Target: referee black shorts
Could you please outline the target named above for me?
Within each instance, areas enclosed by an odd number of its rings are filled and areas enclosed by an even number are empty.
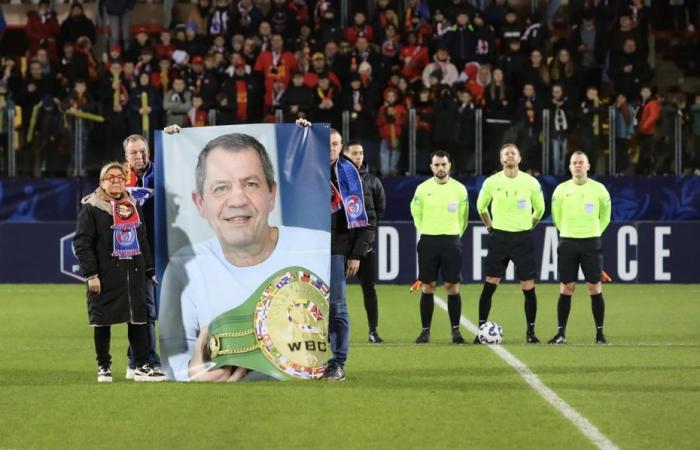
[[[593,284],[597,283],[601,281],[602,266],[602,240],[598,237],[591,238],[560,238],[557,250],[558,256],[558,269],[560,282],[565,283],[577,282],[579,266],[581,267],[586,282]]]
[[[523,281],[534,279],[536,274],[536,266],[533,240],[531,231],[510,232],[494,229],[489,235],[487,247],[488,249],[485,266],[486,274],[489,277],[503,278],[505,274],[509,261],[513,261],[516,269],[516,273],[518,280]]]
[[[417,245],[419,273],[418,279],[424,283],[431,283],[437,281],[439,271],[442,275],[443,281],[447,283],[459,283],[461,280],[462,256],[462,245],[460,237],[456,235],[422,235]]]

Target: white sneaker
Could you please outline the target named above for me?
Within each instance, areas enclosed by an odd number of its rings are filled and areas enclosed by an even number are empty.
[[[160,367],[156,366],[152,366],[149,364],[144,364],[143,366],[137,367],[134,371],[134,381],[139,382],[159,382],[164,381],[166,377],[164,373],[160,369]]]
[[[99,366],[98,368],[97,377],[97,381],[100,383],[111,383],[112,381],[112,375],[111,368],[108,366]]]
[[[127,367],[125,377],[128,380],[134,380],[135,369]]]

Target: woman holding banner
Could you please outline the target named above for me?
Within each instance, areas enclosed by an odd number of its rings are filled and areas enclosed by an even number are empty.
[[[94,339],[98,365],[98,382],[112,382],[110,350],[111,326],[127,322],[129,340],[134,352],[137,366],[134,377],[135,381],[163,381],[165,376],[160,370],[148,364],[147,325],[147,307],[145,301],[145,275],[157,284],[145,227],[142,221],[143,213],[137,203],[125,190],[127,171],[119,162],[111,162],[102,167],[100,174],[100,184],[96,191],[83,198],[73,244],[83,275],[87,280],[87,298],[89,323],[94,329]]]

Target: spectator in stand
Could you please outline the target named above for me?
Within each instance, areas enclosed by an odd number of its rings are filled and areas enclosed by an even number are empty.
[[[281,79],[276,79],[273,84],[272,99],[272,103],[269,110],[266,111],[263,121],[267,123],[274,123],[276,120],[276,114],[278,110],[284,112],[284,98],[286,94],[286,89],[284,84]]]
[[[172,53],[176,50],[176,46],[172,42],[172,35],[170,31],[166,29],[161,31],[159,37],[159,41],[154,47],[155,53],[158,60],[166,58],[168,59],[172,58]]]
[[[401,49],[399,55],[402,76],[406,78],[415,90],[422,86],[421,80],[422,72],[426,65],[430,62],[428,48],[422,45],[417,33],[411,32],[406,35],[405,45]],[[428,167],[428,161],[427,163],[419,167]]]
[[[296,66],[296,61],[292,53],[284,49],[284,41],[282,35],[278,34],[272,34],[270,42],[270,47],[269,51],[262,51],[259,55],[255,64],[255,70],[261,74],[264,80],[265,92],[265,108],[268,110],[272,103],[272,88],[273,84],[276,79],[281,79],[286,87],[289,82]]]
[[[335,8],[329,7],[322,14],[315,34],[316,34],[320,42],[338,41],[342,40],[344,35],[336,16]]]
[[[615,113],[615,151],[616,173],[621,174],[631,175],[633,167],[630,161],[630,142],[634,135],[635,131],[634,124],[635,120],[634,115],[634,111],[629,104],[625,95],[620,93],[616,96]]]
[[[372,26],[368,24],[365,13],[361,11],[357,11],[354,15],[352,24],[345,29],[345,38],[351,45],[355,45],[359,37],[364,37],[370,42],[374,42],[374,30]],[[389,24],[384,24],[383,27],[384,27]]]
[[[428,3],[426,0],[408,0],[404,14],[403,27],[405,34],[414,33],[422,38],[421,40],[429,38],[431,34],[430,17],[430,11]]]
[[[533,109],[538,118],[539,117],[543,108],[544,101],[543,103],[544,96],[540,96],[539,97],[534,87],[530,82],[523,85],[521,96],[517,100],[514,119],[518,121],[522,119],[527,109]]]
[[[128,49],[125,53],[125,59],[130,62],[137,63],[138,62],[144,48],[150,47],[149,37],[144,27],[139,27],[136,31],[133,42],[129,45]]]
[[[29,45],[29,54],[30,58],[35,56],[40,48],[46,49],[52,62],[58,62],[58,56],[57,39],[59,35],[60,28],[55,11],[51,10],[49,0],[40,0],[37,6],[37,10],[30,10],[27,14],[27,22],[25,30]]]
[[[641,55],[646,59],[649,52],[648,41],[649,43],[650,21],[651,12],[649,7],[645,5],[644,0],[630,0],[628,5],[630,17],[634,28],[639,32],[639,50]],[[698,3],[694,0],[696,4]]]
[[[208,37],[198,34],[198,30],[196,24],[192,22],[189,22],[185,30],[185,41],[181,48],[191,56],[202,56],[206,53],[208,48],[207,41]]]
[[[656,163],[655,152],[655,137],[657,125],[661,116],[661,104],[654,94],[653,90],[648,86],[643,86],[640,91],[641,99],[640,105],[637,111],[637,139],[639,143],[639,157],[637,167],[637,173],[646,175],[652,173]]]
[[[380,46],[382,67],[393,68],[394,66],[399,64],[399,54],[401,46],[399,41],[400,37],[396,27],[390,24],[384,30],[384,35]]]
[[[349,64],[347,72],[351,73],[357,71],[360,65],[364,62],[368,63],[371,66],[373,74],[377,74],[381,72],[380,62],[380,58],[373,49],[370,48],[368,39],[364,36],[358,36],[353,49],[349,56]]]
[[[474,104],[482,105],[485,91],[485,87],[491,83],[491,78],[492,78],[490,65],[486,64],[479,66],[478,63],[470,63],[466,66],[477,65],[478,68],[475,76],[470,76],[466,83],[466,87],[470,92],[473,98]]]
[[[641,91],[641,86],[647,83],[651,80],[653,73],[646,59],[637,50],[635,40],[630,37],[624,41],[623,53],[612,62],[609,69],[609,75],[613,82],[616,92],[624,94],[628,98],[634,100],[637,98],[637,93]]]
[[[160,92],[154,89],[151,85],[151,79],[149,73],[143,72],[138,76],[138,86],[130,92],[129,101],[128,105],[129,109],[128,119],[129,123],[129,134],[137,134],[146,137],[149,142],[154,142],[153,137],[153,132],[162,127],[161,119],[162,121],[163,100]]]
[[[122,77],[123,81],[126,87],[129,92],[137,86],[137,78],[135,72],[135,64],[130,61],[124,61],[122,69]]]
[[[311,65],[310,70],[303,74],[304,83],[305,83],[307,87],[312,88],[316,86],[320,74],[327,74],[331,82],[337,90],[340,90],[341,86],[340,80],[333,71],[329,70],[326,64],[324,53],[319,52],[313,54],[311,60],[312,64]]]
[[[433,104],[433,149],[447,151],[452,150],[459,144],[457,140],[459,138],[458,131],[459,131],[455,125],[459,120],[459,113],[457,110],[457,100],[452,89],[448,86],[442,85],[434,93],[435,100]]]
[[[216,96],[221,87],[215,59],[214,55],[208,54],[202,59],[201,63],[193,67],[195,75],[195,91],[201,95],[206,110],[213,108],[216,102]]]
[[[528,83],[532,84],[535,88],[536,92],[541,95],[545,95],[549,89],[550,81],[550,77],[548,68],[546,64],[543,60],[543,53],[539,50],[532,50],[530,53],[530,62],[526,65],[519,78],[519,87],[521,87]],[[510,87],[515,87],[512,83]]]
[[[510,128],[511,122],[511,117],[513,109],[510,94],[511,90],[506,84],[503,72],[500,68],[494,68],[492,81],[485,89],[484,115],[485,133],[483,165],[484,173],[488,174],[500,167],[500,159],[499,152],[502,145],[505,132]]]
[[[185,116],[192,106],[191,99],[191,92],[186,89],[186,85],[184,79],[178,77],[173,80],[172,88],[168,91],[163,100],[163,109],[166,115],[166,124],[173,125],[184,126],[184,120]]]
[[[327,73],[321,73],[318,78],[318,84],[313,88],[315,104],[311,114],[314,122],[323,122],[330,123],[332,128],[338,129],[341,122],[341,96],[339,91],[331,84],[330,79]]]
[[[256,32],[260,23],[264,18],[263,12],[254,4],[253,0],[239,0],[233,11],[232,22],[232,28],[234,33],[238,33],[245,37],[253,36]]]
[[[272,36],[272,30],[270,22],[264,19],[260,24],[258,28],[258,32],[256,36],[257,46],[261,51],[270,51],[271,42]]]
[[[195,6],[191,8],[186,21],[187,24],[194,23],[196,26],[197,33],[203,36],[207,34],[209,18],[212,12],[212,4],[211,0],[198,0]]]
[[[299,25],[296,12],[288,6],[288,0],[272,0],[272,4],[267,16],[267,19],[270,23],[272,27],[272,33],[293,37],[299,34]]]
[[[574,124],[573,113],[571,109],[571,105],[576,103],[570,102],[566,94],[566,90],[561,84],[555,83],[552,87],[550,103],[548,108],[550,112],[551,165],[548,172],[555,175],[566,175],[567,148],[569,131]]]
[[[203,101],[202,97],[198,94],[194,94],[192,97],[192,107],[187,113],[184,119],[184,127],[203,127],[208,125],[208,113],[203,107]]]
[[[450,57],[448,51],[444,46],[440,46],[437,50],[433,58],[434,62],[429,64],[424,68],[422,76],[423,83],[425,87],[431,88],[434,83],[431,82],[431,78],[437,81],[437,85],[445,84],[451,87],[457,80],[459,75],[455,65],[450,62]]]
[[[130,11],[134,6],[135,0],[101,0],[101,5],[103,5],[109,19],[110,37],[110,45],[121,44],[127,51],[129,47],[129,21]]]
[[[23,131],[26,134],[30,121],[33,109],[35,105],[39,104],[45,95],[51,95],[54,89],[52,80],[44,76],[41,65],[38,61],[32,60],[29,64],[29,69],[26,74],[15,93],[15,103],[20,106],[22,111],[22,124],[25,124]]]
[[[228,35],[232,33],[232,27],[233,27],[231,6],[229,0],[216,0],[215,7],[208,18],[206,31],[206,35],[212,40],[214,36],[221,35]],[[188,29],[190,25],[188,22]]]
[[[500,28],[500,38],[502,42],[506,41],[509,39],[517,39],[522,40],[523,35],[523,31],[521,26],[519,22],[517,13],[514,10],[510,9],[505,13],[504,20]]]
[[[232,75],[224,80],[221,89],[222,92],[229,96],[228,104],[235,107],[236,117],[236,123],[255,123],[262,120],[263,110],[263,88],[254,76],[247,71],[245,60],[239,55],[232,56],[234,70]]]
[[[601,80],[601,69],[605,63],[606,55],[607,51],[605,30],[599,30],[595,20],[595,16],[591,10],[585,10],[582,17],[583,21],[581,26],[574,30],[573,37],[574,44],[578,52],[578,57],[579,63],[583,70],[582,79],[584,86],[600,86]]]
[[[485,23],[483,15],[481,12],[477,11],[474,16],[473,21],[474,35],[476,39],[476,50],[475,48],[476,61],[482,64],[492,64],[496,62],[497,57],[496,38],[496,34],[493,27],[489,24]]]
[[[423,174],[427,173],[427,167],[432,146],[433,136],[433,124],[434,120],[433,116],[434,110],[430,90],[424,87],[421,87],[416,98],[414,105],[416,112],[416,157],[415,166],[417,174]]]
[[[507,12],[509,7],[506,0],[496,0],[489,2],[489,5],[485,8],[484,13],[487,22],[493,26],[498,36],[500,36],[500,31],[501,27],[505,20],[505,16]]]
[[[580,77],[573,59],[567,48],[560,48],[556,54],[556,58],[552,60],[549,68],[550,72],[550,80],[552,84],[560,84],[573,103],[577,103],[580,97],[579,93],[580,87]]]
[[[503,70],[504,78],[516,83],[523,71],[526,65],[529,61],[526,56],[521,50],[521,44],[519,39],[510,39],[507,43],[507,51],[500,56],[498,66]],[[515,83],[511,83],[512,86]]]
[[[210,125],[231,125],[236,123],[236,107],[230,103],[230,96],[223,92],[219,92],[216,97],[216,104],[214,109],[215,113],[215,123]]]
[[[75,43],[81,36],[85,36],[89,38],[91,42],[95,42],[96,38],[96,31],[95,26],[91,19],[85,16],[82,3],[76,2],[72,3],[68,17],[61,23],[58,40],[61,47],[67,42],[71,42]]]
[[[476,108],[469,90],[463,88],[458,91],[458,96],[457,111],[459,116],[458,125],[457,141],[459,144],[454,153],[450,152],[454,159],[454,172],[458,174],[473,174],[475,171],[475,114]]]
[[[120,45],[116,44],[110,46],[108,53],[103,53],[102,58],[104,72],[108,72],[110,69],[110,65],[114,62],[121,62],[122,58],[122,50]]]
[[[530,51],[534,49],[542,49],[546,47],[547,41],[547,27],[543,26],[541,14],[533,12],[527,20],[526,23],[526,27],[522,35],[521,40],[526,51]]]
[[[122,64],[119,62],[115,62],[110,65],[110,72],[103,77],[99,90],[99,98],[103,115],[105,117],[103,149],[102,161],[118,160],[122,158],[123,150],[121,143],[124,138],[128,135],[127,112],[127,106],[129,97],[127,84],[123,78]]]
[[[304,81],[304,74],[297,72],[292,76],[292,84],[287,90],[284,99],[284,103],[283,107],[285,115],[285,122],[293,122],[300,118],[309,119],[311,110],[314,106],[314,94],[311,88],[306,85]]]
[[[442,11],[438,9],[433,16],[432,25],[431,24],[432,33],[430,39],[430,43],[440,42],[447,32],[451,30],[452,26],[451,22],[446,18]]]
[[[380,108],[377,114],[376,122],[381,140],[380,147],[380,169],[382,176],[393,176],[397,175],[398,165],[400,157],[401,139],[407,118],[407,111],[401,104],[397,104],[398,96],[395,88],[388,88],[384,94],[384,103]]]
[[[586,91],[584,100],[581,102],[578,113],[579,143],[581,150],[585,152],[590,162],[597,160],[602,126],[601,117],[603,110],[598,95],[598,89],[593,86],[589,86]]]
[[[468,12],[463,10],[458,12],[456,19],[456,24],[444,35],[443,40],[445,46],[448,50],[451,61],[453,61],[456,67],[461,68],[467,63],[476,60],[477,39],[469,18]]]
[[[60,61],[56,77],[61,93],[65,93],[70,92],[76,80],[79,79],[87,80],[89,78],[87,60],[83,54],[75,52],[74,44],[70,41],[66,41],[63,45],[63,56]],[[60,98],[65,98],[61,94]]]
[[[539,176],[542,168],[542,163],[540,141],[540,136],[541,128],[536,110],[530,107],[526,107],[524,114],[518,116],[514,125],[508,133],[505,139],[509,142],[514,141],[519,149],[527,167],[527,173],[534,176]]]
[[[258,46],[256,38],[252,37],[244,39],[243,48],[241,55],[249,69],[251,69],[255,66],[258,56]]]
[[[77,119],[72,113],[81,112],[85,112],[94,114],[98,114],[98,106],[91,94],[88,92],[86,79],[77,79],[73,85],[73,89],[64,102],[62,109],[68,113],[66,116],[69,128],[70,146],[74,151],[81,147],[87,160],[83,162],[83,168],[90,163],[89,159],[94,159],[88,150],[88,140],[95,122],[88,120],[83,120],[83,126],[82,141],[77,143],[76,138],[75,128]],[[74,174],[82,173],[76,165],[76,161],[73,159],[72,165]]]
[[[619,18],[619,25],[610,32],[609,37],[609,51],[610,63],[611,65],[615,64],[617,59],[622,55],[625,41],[628,39],[633,39],[637,45],[636,48],[640,48],[639,46],[640,40],[639,31],[633,27],[633,23],[628,13],[623,13]]]
[[[154,50],[150,47],[145,47],[141,49],[141,54],[135,66],[135,75],[138,76],[143,73],[149,74],[156,72],[156,61],[154,58]]]
[[[67,173],[70,152],[67,146],[68,141],[65,131],[62,111],[58,108],[59,104],[57,99],[53,98],[50,94],[45,94],[41,101],[33,109],[27,135],[27,145],[32,156],[32,164],[24,167],[31,168],[34,177],[64,177]]]

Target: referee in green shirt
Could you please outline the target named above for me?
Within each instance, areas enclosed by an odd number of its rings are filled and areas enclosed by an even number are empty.
[[[560,236],[558,248],[558,270],[560,282],[560,294],[557,307],[558,321],[558,332],[548,343],[553,344],[562,344],[566,342],[566,327],[571,307],[571,298],[575,289],[575,284],[580,266],[586,280],[587,288],[592,300],[592,312],[596,328],[596,344],[607,344],[603,331],[605,305],[602,293],[601,275],[602,271],[602,246],[600,237],[610,222],[611,212],[611,201],[609,193],[601,183],[588,178],[587,174],[591,166],[585,152],[577,151],[571,155],[569,168],[573,178],[557,186],[552,197],[552,218]]]
[[[467,227],[468,213],[468,195],[465,186],[449,176],[451,166],[450,155],[443,151],[437,151],[432,154],[430,167],[434,176],[418,186],[410,206],[412,216],[420,237],[417,246],[419,273],[419,279],[422,283],[422,293],[420,301],[420,311],[422,330],[415,343],[430,343],[430,330],[434,306],[434,296],[439,272],[441,272],[448,298],[448,312],[452,329],[452,343],[464,345],[465,341],[458,329],[461,315],[461,298],[459,290],[461,281],[462,249],[461,237]]]
[[[505,144],[500,151],[500,158],[503,170],[491,176],[484,181],[477,200],[477,209],[484,224],[490,232],[487,246],[488,250],[485,267],[486,278],[479,301],[479,326],[486,322],[491,308],[492,297],[501,279],[504,275],[509,261],[514,263],[525,299],[524,306],[527,324],[526,339],[528,343],[535,344],[540,342],[535,333],[535,324],[537,308],[537,301],[534,282],[536,267],[532,230],[544,214],[544,198],[540,184],[535,178],[519,170],[521,156],[518,148],[513,144]],[[478,336],[473,340],[476,344],[480,343]]]

